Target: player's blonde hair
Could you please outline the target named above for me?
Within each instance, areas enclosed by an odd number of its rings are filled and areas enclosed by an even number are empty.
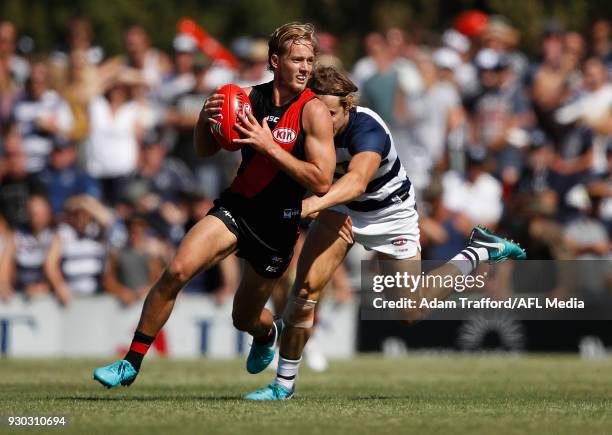
[[[309,23],[291,22],[278,27],[271,35],[268,44],[268,65],[269,69],[272,69],[271,58],[273,54],[280,56],[286,53],[294,42],[304,41],[310,43],[313,48],[315,56],[318,54],[318,41],[316,37],[314,25]]]
[[[317,95],[330,95],[339,97],[341,106],[346,110],[350,110],[358,104],[358,88],[348,77],[346,73],[333,66],[317,66],[314,71],[308,85]]]

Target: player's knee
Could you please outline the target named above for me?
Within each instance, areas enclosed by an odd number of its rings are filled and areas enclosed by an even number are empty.
[[[318,300],[319,291],[315,289],[308,285],[304,285],[297,289],[294,288],[291,294],[299,298],[306,300],[314,300],[314,301]]]
[[[290,295],[283,313],[283,321],[288,324],[294,327],[306,329],[310,329],[313,327],[314,323],[316,300],[299,297],[299,292],[297,297],[295,294]]]

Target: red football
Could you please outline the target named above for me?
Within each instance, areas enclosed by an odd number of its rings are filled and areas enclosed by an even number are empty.
[[[215,116],[216,123],[211,123],[211,131],[217,142],[221,147],[229,151],[235,151],[241,148],[241,144],[235,144],[231,141],[241,138],[238,133],[234,128],[235,123],[239,122],[238,115],[243,115],[251,112],[252,108],[250,100],[245,91],[239,86],[232,84],[227,84],[219,89],[218,93],[225,96],[220,115]]]

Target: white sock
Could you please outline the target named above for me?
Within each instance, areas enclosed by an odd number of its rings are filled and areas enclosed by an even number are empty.
[[[298,371],[301,360],[301,358],[297,360],[292,360],[279,356],[277,371],[275,382],[290,390],[292,390],[294,386]]]
[[[467,247],[449,261],[461,271],[461,273],[465,276],[469,275],[472,271],[476,269],[481,261],[485,261],[489,259],[489,257],[487,249],[483,247]]]

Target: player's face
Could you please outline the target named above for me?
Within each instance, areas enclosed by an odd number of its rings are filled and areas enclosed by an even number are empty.
[[[312,44],[307,41],[299,40],[290,43],[289,51],[277,57],[277,68],[275,68],[275,72],[279,77],[282,84],[287,87],[293,92],[298,93],[304,90],[312,72],[315,59],[314,50]]]
[[[318,98],[328,107],[333,123],[334,135],[336,135],[344,130],[348,123],[349,119],[349,111],[342,106],[340,101],[340,97],[328,95],[322,95]]]

